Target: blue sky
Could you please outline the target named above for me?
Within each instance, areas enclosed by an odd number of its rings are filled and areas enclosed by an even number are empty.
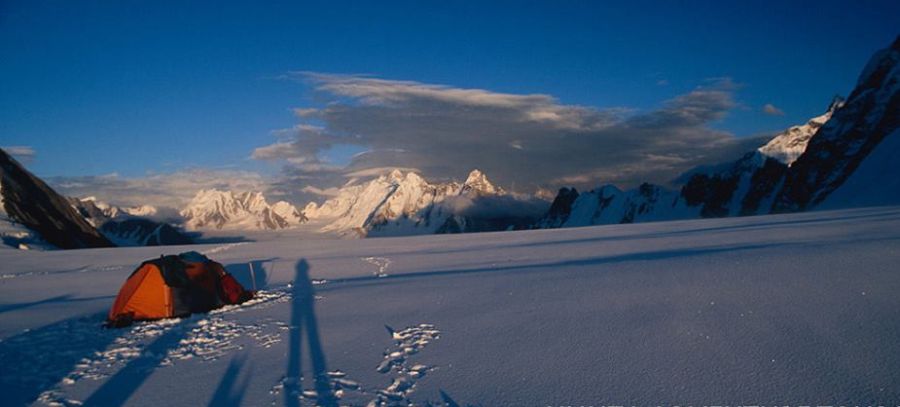
[[[581,2],[275,2],[265,5],[225,2],[78,2],[4,1],[0,11],[0,146],[30,146],[36,153],[27,165],[40,176],[88,176],[115,173],[128,178],[195,168],[248,170],[271,175],[284,173],[284,162],[250,159],[255,149],[275,142],[273,132],[299,124],[292,108],[324,106],[347,94],[328,94],[306,79],[284,79],[289,72],[368,75],[375,78],[462,89],[479,89],[509,95],[539,94],[553,96],[561,106],[579,105],[601,110],[615,108],[635,114],[661,109],[672,99],[700,88],[717,86],[728,92],[734,102],[726,112],[703,126],[742,137],[779,130],[820,113],[835,93],[848,93],[868,58],[898,35],[900,5],[891,1],[845,2]],[[317,153],[324,162],[344,165],[349,152],[362,151],[369,146],[327,148]],[[763,114],[764,104],[776,105],[785,115]]]

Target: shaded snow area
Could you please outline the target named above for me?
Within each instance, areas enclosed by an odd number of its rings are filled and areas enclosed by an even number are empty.
[[[900,178],[896,173],[896,161],[900,154],[900,130],[896,130],[884,138],[854,172],[849,176],[847,180],[826,198],[820,206],[822,208],[841,208],[883,205],[900,202]]]
[[[376,406],[621,405],[899,405],[900,389],[900,206],[796,214],[495,233],[353,240],[303,239],[302,235],[281,234],[237,244],[178,247],[144,247],[56,251],[0,250],[0,392],[3,405],[275,406],[346,405]],[[142,260],[190,249],[199,249],[221,263],[245,285],[261,289],[257,298],[247,303],[185,318],[139,323],[121,330],[100,327],[121,283]]]

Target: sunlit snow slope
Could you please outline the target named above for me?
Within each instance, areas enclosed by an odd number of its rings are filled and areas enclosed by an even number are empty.
[[[248,262],[253,264],[261,296],[252,303],[185,319],[141,324],[117,331],[98,327],[120,284],[140,261],[182,248],[126,248],[39,252],[9,250],[0,252],[0,388],[5,405],[83,402],[87,405],[312,405],[317,397],[321,404],[365,405],[374,400],[401,404],[472,405],[895,405],[900,398],[900,267],[900,207],[890,207],[827,212],[515,232],[339,241],[311,241],[283,234],[279,240],[221,245],[192,246],[226,265],[241,281],[251,286]]]

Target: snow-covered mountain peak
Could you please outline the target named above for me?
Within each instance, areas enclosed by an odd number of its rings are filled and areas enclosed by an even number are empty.
[[[261,192],[254,192],[248,191],[236,195],[237,200],[248,210],[252,212],[257,212],[262,211],[270,207],[266,200],[264,196]]]
[[[309,202],[304,208],[302,214],[311,219],[313,218],[317,218],[318,216],[319,205],[315,202]]]
[[[380,184],[391,185],[399,185],[404,183],[419,184],[426,182],[420,175],[413,171],[404,171],[400,169],[393,169],[389,172],[384,173],[373,180],[369,181],[369,183],[376,182]],[[359,184],[351,184],[347,186],[357,185],[361,185]]]
[[[230,191],[225,191],[219,190],[215,188],[209,189],[202,189],[198,191],[192,201],[213,201],[223,199],[230,196],[235,195]]]
[[[307,219],[294,207],[286,202],[279,202],[274,205],[269,205],[261,192],[255,191],[249,191],[238,193],[213,189],[199,191],[187,206],[179,213],[185,218],[185,226],[189,229],[271,230],[287,228],[298,225]]]
[[[110,204],[100,200],[94,196],[89,196],[80,198],[70,198],[72,205],[85,217],[88,222],[97,227],[106,221],[114,218],[127,217],[151,217],[159,213],[158,208],[150,205],[141,205],[128,207],[124,207]]]
[[[114,217],[119,215],[120,208],[109,204],[105,202],[101,201],[94,196],[90,196],[82,198],[77,198],[80,202],[91,205],[95,206],[98,210],[102,211],[104,215],[110,218]]]
[[[485,194],[498,194],[504,192],[499,188],[492,184],[484,173],[477,169],[473,169],[469,174],[463,185],[463,192],[473,191]]]
[[[414,184],[422,184],[427,183],[419,174],[410,171],[406,173],[403,179],[403,182]]]
[[[93,196],[79,198],[70,198],[71,206],[82,215],[86,221],[96,228],[98,228],[105,222],[109,220],[120,216],[124,214],[119,207],[108,204],[99,200]]]
[[[843,96],[835,95],[832,99],[831,103],[830,103],[826,113],[830,115],[834,113],[838,109],[842,107],[845,104],[846,100]]]
[[[834,112],[844,105],[844,99],[838,96],[833,99],[826,112],[821,115],[814,117],[803,125],[793,126],[777,135],[766,144],[757,150],[763,155],[775,159],[789,166],[793,164],[806,149],[810,139],[832,116]]]
[[[393,169],[382,177],[386,180],[395,183],[402,182],[406,175],[404,172],[398,169]]]
[[[294,225],[298,225],[306,221],[307,219],[296,207],[285,201],[279,201],[271,206],[273,212],[284,219],[290,224]]]

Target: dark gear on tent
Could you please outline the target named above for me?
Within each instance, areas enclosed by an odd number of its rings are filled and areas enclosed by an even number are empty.
[[[254,293],[247,290],[220,264],[199,253],[191,251],[177,255],[162,256],[157,259],[145,261],[131,274],[122,286],[114,303],[108,314],[107,327],[125,327],[136,321],[188,316],[193,313],[207,312],[225,305],[242,303],[252,298]]]

